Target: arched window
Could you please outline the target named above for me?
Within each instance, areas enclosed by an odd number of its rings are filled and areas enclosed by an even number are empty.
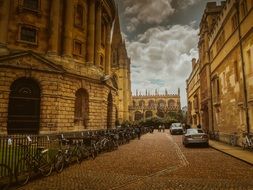
[[[83,89],[78,89],[75,95],[75,110],[74,119],[75,125],[83,126],[85,128],[89,127],[87,125],[89,109],[89,106],[88,93]]]
[[[140,100],[139,103],[139,105],[140,107],[145,106],[145,101],[144,100]]]
[[[159,108],[163,108],[167,105],[166,104],[164,100],[159,100],[158,102],[158,106]]]
[[[39,132],[40,120],[40,88],[37,82],[30,78],[24,78],[26,77],[15,80],[10,88],[9,102],[8,111],[8,134],[21,133],[32,133],[36,134]]]
[[[165,116],[164,112],[160,111],[158,111],[157,114],[158,117],[162,118],[166,117]]]
[[[156,105],[155,104],[154,100],[149,100],[148,105],[148,106],[152,107]]]
[[[174,107],[175,105],[175,101],[171,99],[171,100],[168,101],[168,106],[170,107]]]
[[[141,112],[137,111],[135,113],[135,121],[138,121],[142,119],[143,118],[143,114]]]
[[[145,116],[146,120],[148,118],[151,118],[153,115],[152,111],[146,111]]]
[[[82,5],[80,4],[79,3],[76,7],[75,14],[75,25],[78,27],[82,27],[84,22],[84,9]]]

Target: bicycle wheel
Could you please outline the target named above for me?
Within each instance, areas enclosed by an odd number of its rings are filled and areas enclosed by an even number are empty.
[[[45,176],[49,176],[52,172],[53,168],[53,164],[50,159],[48,155],[49,154],[43,154],[39,160],[38,161],[39,165],[38,168],[42,175]]]
[[[83,150],[80,150],[80,146],[79,148],[77,148],[75,155],[73,155],[75,160],[76,160],[78,164],[79,162],[79,165],[82,161],[84,157],[84,155]]]
[[[4,164],[0,164],[0,189],[3,190],[7,190],[12,182],[12,172],[10,168],[6,165]]]
[[[27,184],[27,183],[29,180],[31,176],[32,172],[32,168],[31,168],[29,163],[29,159],[25,157],[24,157],[20,159],[17,164],[15,168],[15,172],[14,170],[16,181],[19,185],[23,185]]]
[[[58,152],[55,157],[54,163],[54,167],[57,173],[59,173],[63,171],[64,167],[64,161],[65,163],[64,154],[62,152]]]
[[[90,147],[89,153],[91,158],[94,160],[95,159],[97,155],[96,151],[94,147]]]

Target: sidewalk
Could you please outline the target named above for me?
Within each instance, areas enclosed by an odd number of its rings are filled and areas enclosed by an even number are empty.
[[[234,157],[250,164],[253,165],[253,152],[245,150],[242,149],[242,148],[229,145],[225,143],[220,142],[212,140],[209,140],[209,145],[213,148],[224,153]]]

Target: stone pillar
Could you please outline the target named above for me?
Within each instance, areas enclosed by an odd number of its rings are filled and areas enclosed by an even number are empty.
[[[102,13],[101,6],[101,2],[98,1],[97,3],[96,10],[96,37],[95,42],[96,40],[95,51],[95,64],[96,66],[100,66],[100,55],[99,51],[100,53],[101,43],[101,26],[102,22],[101,21],[102,17],[101,19]]]
[[[8,54],[7,44],[8,34],[8,26],[10,10],[10,0],[2,0],[4,1],[0,2],[0,55],[7,54]]]
[[[65,3],[65,15],[64,32],[63,37],[64,42],[63,49],[63,56],[70,57],[72,57],[73,45],[73,36],[72,29],[73,31],[74,13],[74,0],[66,0]]]
[[[94,38],[95,32],[95,0],[91,0],[93,1],[89,1],[89,12],[88,17],[89,15],[88,26],[88,37],[87,54],[87,61],[94,64],[94,50],[95,36]]]
[[[105,47],[106,45],[105,50],[105,73],[108,75],[112,74],[111,73],[111,26],[108,25],[106,28],[106,43]]]
[[[59,32],[60,14],[60,0],[55,0],[51,1],[52,5],[51,3],[50,21],[50,33],[49,42],[48,53],[51,54],[55,55],[58,53],[59,47],[58,45],[59,41]]]

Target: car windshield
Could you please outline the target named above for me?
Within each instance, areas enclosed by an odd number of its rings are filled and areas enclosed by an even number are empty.
[[[204,133],[203,130],[199,129],[187,129],[187,134],[193,134]]]
[[[182,128],[182,127],[181,123],[173,123],[172,126],[172,128]]]

